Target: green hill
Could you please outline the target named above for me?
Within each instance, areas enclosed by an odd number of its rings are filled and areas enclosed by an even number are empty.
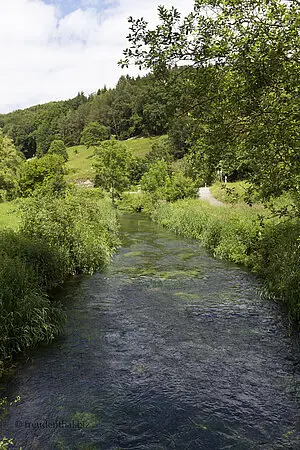
[[[66,180],[71,181],[94,179],[93,160],[93,148],[88,148],[83,145],[71,147],[68,150],[69,159],[66,165],[70,172],[66,176]],[[126,145],[135,157],[142,158],[146,156],[151,150],[153,144],[159,141],[163,137],[153,137],[145,138],[132,138],[121,142]]]

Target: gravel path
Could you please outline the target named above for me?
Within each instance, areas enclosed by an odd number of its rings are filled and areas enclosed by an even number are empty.
[[[224,203],[214,198],[211,193],[209,187],[203,187],[198,189],[198,195],[199,199],[207,201],[212,205],[217,206],[224,206]]]

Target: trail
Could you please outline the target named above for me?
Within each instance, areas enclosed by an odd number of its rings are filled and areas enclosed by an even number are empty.
[[[200,187],[198,191],[198,195],[199,199],[207,201],[212,205],[215,206],[224,206],[226,205],[222,202],[213,197],[210,191],[209,187]]]

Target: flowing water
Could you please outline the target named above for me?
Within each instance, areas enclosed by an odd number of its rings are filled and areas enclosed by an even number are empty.
[[[64,335],[50,345],[39,348],[10,381],[2,394],[12,400],[18,395],[22,396],[19,406],[11,408],[9,415],[2,424],[2,433],[15,439],[15,448],[48,450],[57,449],[196,449],[300,449],[299,349],[296,335],[291,335],[278,306],[271,302],[261,300],[258,294],[258,283],[253,276],[235,266],[212,259],[201,249],[196,241],[180,238],[152,223],[141,215],[123,215],[122,220],[123,246],[114,257],[111,265],[105,272],[84,280],[67,283],[60,295],[68,312],[68,321]]]

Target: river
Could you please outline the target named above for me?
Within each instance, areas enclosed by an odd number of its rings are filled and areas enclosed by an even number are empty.
[[[290,332],[281,310],[276,304],[260,298],[258,282],[254,276],[231,264],[212,259],[194,240],[181,238],[153,223],[141,214],[125,215],[121,216],[123,245],[114,257],[111,266],[102,273],[67,283],[58,295],[67,308],[68,320],[64,335],[51,344],[39,347],[27,362],[21,363],[18,371],[7,383],[1,393],[12,400],[20,394],[21,400],[18,407],[12,407],[0,429],[3,435],[14,438],[15,448],[47,450],[58,449],[138,449],[153,450],[176,449],[180,450],[241,449],[300,449],[299,343],[297,334]]]

